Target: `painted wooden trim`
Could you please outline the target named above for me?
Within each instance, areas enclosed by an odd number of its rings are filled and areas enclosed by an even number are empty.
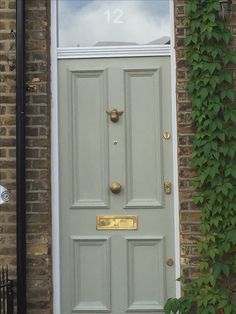
[[[139,46],[124,46],[102,47],[94,47],[86,48],[88,47],[72,48],[57,48],[57,55],[58,59],[66,59],[87,58],[103,58],[107,57],[112,58],[116,57],[147,56],[171,56],[171,45],[141,45]]]
[[[171,23],[171,27],[172,31],[171,36],[171,89],[172,111],[172,133],[173,165],[173,183],[174,213],[175,235],[175,262],[176,280],[180,277],[181,272],[180,257],[180,230],[179,207],[179,198],[178,165],[178,149],[177,126],[177,113],[176,104],[177,106],[176,99],[176,62],[175,39],[175,10],[174,12],[175,1],[171,1],[170,9]],[[178,299],[181,295],[181,285],[179,281],[176,281],[176,296]]]
[[[57,44],[57,3],[55,0],[51,0],[51,96],[51,164],[51,185],[52,217],[52,272],[53,294],[53,314],[61,314],[60,289],[60,231],[59,206],[59,155],[58,132],[58,99],[57,95],[58,91],[57,64],[57,54],[56,50]]]

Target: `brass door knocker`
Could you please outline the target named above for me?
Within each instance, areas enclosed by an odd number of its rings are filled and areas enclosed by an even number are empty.
[[[119,120],[119,118],[123,113],[123,111],[119,111],[116,109],[112,109],[110,112],[108,111],[105,112],[109,115],[111,121],[115,123]]]

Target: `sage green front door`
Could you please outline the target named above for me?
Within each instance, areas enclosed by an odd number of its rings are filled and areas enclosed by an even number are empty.
[[[62,314],[77,313],[110,313],[114,314],[135,313],[143,314],[162,313],[166,299],[175,296],[174,229],[173,193],[170,186],[173,180],[172,167],[172,155],[171,122],[170,57],[133,57],[131,58],[119,58],[67,60],[59,60],[59,121],[60,171],[60,208],[61,300]]]

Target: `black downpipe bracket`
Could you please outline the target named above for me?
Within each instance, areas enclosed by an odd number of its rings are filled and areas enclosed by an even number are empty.
[[[25,25],[25,0],[17,0],[16,3],[16,200],[17,222],[17,314],[26,314],[26,190],[25,159]]]

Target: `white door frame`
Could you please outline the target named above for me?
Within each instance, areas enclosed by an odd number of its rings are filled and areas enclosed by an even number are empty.
[[[53,314],[61,314],[60,303],[60,246],[59,197],[59,155],[58,132],[58,88],[57,84],[58,78],[57,68],[58,58],[69,58],[73,57],[70,50],[66,51],[65,49],[57,52],[57,0],[51,0],[51,178],[52,222],[52,262],[53,284]],[[176,59],[174,45],[175,47],[174,24],[174,0],[171,2],[171,19],[172,29],[170,50],[169,48],[163,46],[159,50],[159,54],[171,55],[171,79],[172,117],[172,125],[173,165],[173,186],[174,208],[175,238],[175,256],[176,278],[179,278],[180,274],[180,239],[179,216],[179,200],[178,177],[177,137],[176,100]],[[111,50],[106,51],[106,49],[99,52],[94,52],[94,56],[91,53],[91,51],[85,51],[82,55],[80,51],[76,51],[76,57],[84,57],[114,56]],[[181,293],[180,283],[176,280],[176,297],[180,297]],[[143,46],[143,53],[140,55],[150,55],[150,48],[148,52]],[[158,55],[158,53],[153,51],[154,55]]]

